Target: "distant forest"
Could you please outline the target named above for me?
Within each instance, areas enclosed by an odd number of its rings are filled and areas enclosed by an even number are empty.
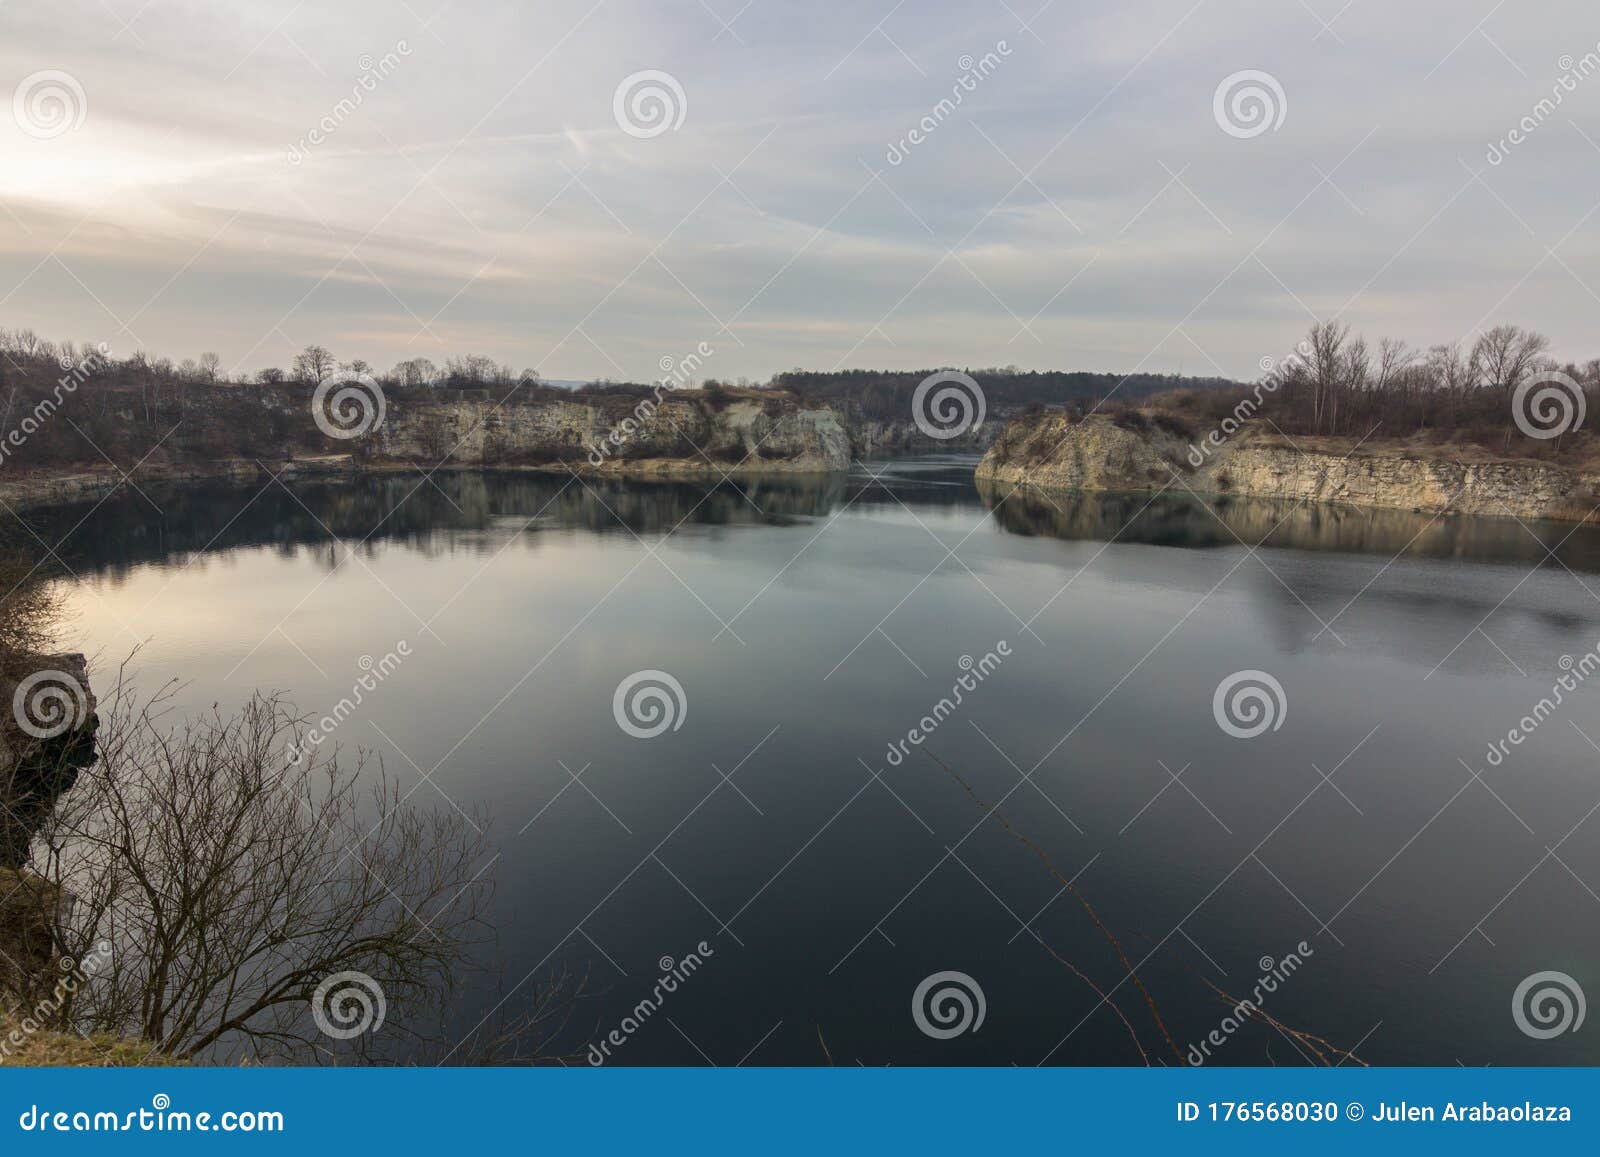
[[[1098,403],[1114,394],[1118,400],[1135,401],[1179,389],[1198,391],[1242,389],[1244,384],[1227,378],[1138,373],[1129,375],[1078,371],[1024,371],[1010,367],[964,371],[980,384],[989,410],[1003,412],[1034,406],[1075,408]],[[935,369],[912,371],[847,370],[830,373],[796,370],[775,375],[770,386],[788,390],[804,398],[828,403],[853,417],[874,420],[905,420],[910,414],[910,397],[918,385]]]
[[[1286,435],[1454,441],[1482,446],[1496,453],[1550,458],[1589,455],[1596,441],[1581,425],[1586,412],[1600,410],[1600,359],[1560,365],[1548,355],[1549,339],[1519,326],[1497,325],[1469,344],[1419,348],[1389,338],[1372,345],[1339,323],[1317,324],[1289,357],[1263,366],[1263,377],[1250,384],[1219,377],[1019,370],[1014,367],[966,370],[981,386],[991,420],[1002,421],[1033,408],[1061,409],[1074,417],[1098,410],[1130,425],[1155,412],[1175,427],[1201,431],[1228,418],[1255,420]],[[138,350],[122,358],[89,346],[47,341],[31,331],[0,330],[0,468],[49,468],[111,461],[124,468],[159,450],[156,459],[176,462],[328,450],[295,412],[294,390],[309,390],[335,370],[371,375],[395,402],[421,402],[451,390],[475,390],[492,399],[523,401],[589,398],[612,410],[660,386],[602,381],[572,389],[547,385],[532,369],[518,371],[481,355],[454,356],[441,365],[415,357],[382,372],[360,359],[341,361],[323,346],[309,346],[285,369],[267,368],[243,380],[228,378],[214,353],[176,363]],[[908,420],[913,392],[932,370],[784,371],[766,383],[703,381],[698,396],[714,407],[749,391],[777,390],[838,409],[851,422]],[[247,384],[285,393],[275,405]],[[198,406],[213,420],[185,422]]]

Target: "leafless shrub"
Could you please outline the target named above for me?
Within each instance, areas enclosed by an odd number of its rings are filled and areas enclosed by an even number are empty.
[[[53,910],[60,954],[76,958],[109,943],[110,960],[62,1013],[72,1026],[141,1038],[170,1056],[305,1062],[415,1060],[439,1040],[450,996],[477,965],[473,950],[487,940],[488,854],[484,816],[420,808],[381,770],[312,749],[297,764],[286,757],[305,724],[279,696],[255,696],[237,716],[218,712],[171,725],[171,688],[144,697],[123,679],[101,705],[100,758],[61,800],[36,839],[33,868],[38,880],[71,899]],[[387,1006],[381,1029],[344,1041],[320,1032],[310,1005],[320,983],[338,973],[364,973]],[[516,1045],[518,1060],[533,1060],[569,989],[559,981],[538,987],[529,1014],[489,1029],[472,1059]]]

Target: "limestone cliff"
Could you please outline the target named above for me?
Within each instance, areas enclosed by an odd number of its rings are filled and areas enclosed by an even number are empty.
[[[980,462],[976,474],[979,479],[1014,485],[1024,484],[1050,489],[1108,491],[1159,489],[1183,468],[1184,444],[1167,431],[1151,428],[1136,430],[1115,424],[1108,418],[1094,415],[1076,424],[1059,412],[1019,418],[1006,427]]]
[[[840,471],[849,468],[851,453],[849,438],[833,410],[807,408],[787,396],[716,399],[666,394],[659,403],[629,396],[503,403],[485,393],[443,401],[429,399],[421,404],[391,403],[373,448],[377,457],[434,464],[444,459],[456,464],[554,466],[621,474],[664,475]]]
[[[976,469],[977,479],[994,484],[1091,491],[1183,490],[1248,497],[1532,519],[1583,520],[1600,500],[1600,475],[1541,461],[1495,458],[1476,448],[1372,441],[1358,446],[1353,440],[1284,438],[1250,424],[1203,455],[1176,420],[1154,411],[1117,420],[1096,414],[1076,423],[1057,413],[1016,420],[1004,431]]]
[[[848,470],[854,455],[851,434],[835,411],[779,391],[664,391],[658,401],[648,390],[574,393],[555,390],[392,390],[382,399],[383,421],[362,420],[357,438],[336,436],[350,427],[315,422],[309,386],[224,386],[189,398],[179,432],[138,467],[140,483],[185,482],[203,478],[290,477],[362,471],[495,468],[650,477],[833,473]],[[52,463],[44,469],[9,469],[0,474],[0,499],[15,509],[104,497],[124,484],[122,472],[103,462]]]

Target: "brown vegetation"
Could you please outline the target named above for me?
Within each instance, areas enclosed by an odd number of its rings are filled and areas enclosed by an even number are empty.
[[[1465,454],[1535,458],[1583,468],[1596,465],[1600,455],[1593,435],[1583,428],[1565,430],[1550,437],[1532,437],[1516,422],[1515,413],[1536,404],[1537,392],[1518,403],[1516,394],[1542,374],[1562,374],[1582,391],[1586,413],[1600,413],[1600,360],[1560,364],[1546,354],[1550,344],[1544,336],[1513,325],[1500,325],[1482,334],[1470,347],[1439,345],[1423,350],[1386,338],[1374,348],[1344,325],[1334,322],[1313,325],[1294,355],[1276,364],[1256,386],[1214,391],[1175,390],[1135,404],[1120,404],[1107,408],[1120,424],[1141,421],[1127,414],[1144,409],[1143,421],[1159,421],[1158,414],[1176,414],[1182,427],[1212,429],[1245,405],[1264,428],[1297,439],[1330,439],[1329,446],[1345,446],[1357,439],[1411,442],[1420,453],[1441,445]]]

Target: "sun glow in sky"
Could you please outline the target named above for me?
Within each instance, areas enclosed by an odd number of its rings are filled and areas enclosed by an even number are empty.
[[[1143,0],[1118,5],[950,0],[823,5],[786,0],[556,0],[538,5],[360,0],[351,3],[14,0],[1,8],[0,110],[0,325],[184,358],[212,348],[240,373],[285,363],[308,342],[380,364],[474,351],[557,378],[648,378],[704,341],[715,349],[707,374],[761,378],[787,367],[1001,365],[1256,375],[1261,358],[1283,356],[1314,316],[1427,345],[1512,320],[1548,332],[1560,357],[1595,357],[1600,255],[1593,226],[1600,179],[1600,74],[1561,84],[1600,40],[1591,4],[1538,2],[1539,19],[1493,4]],[[1250,71],[1277,81],[1271,127],[1228,132],[1217,94],[1229,76]],[[61,133],[31,103],[39,73],[66,74]],[[639,73],[668,77],[645,92],[618,90]]]

